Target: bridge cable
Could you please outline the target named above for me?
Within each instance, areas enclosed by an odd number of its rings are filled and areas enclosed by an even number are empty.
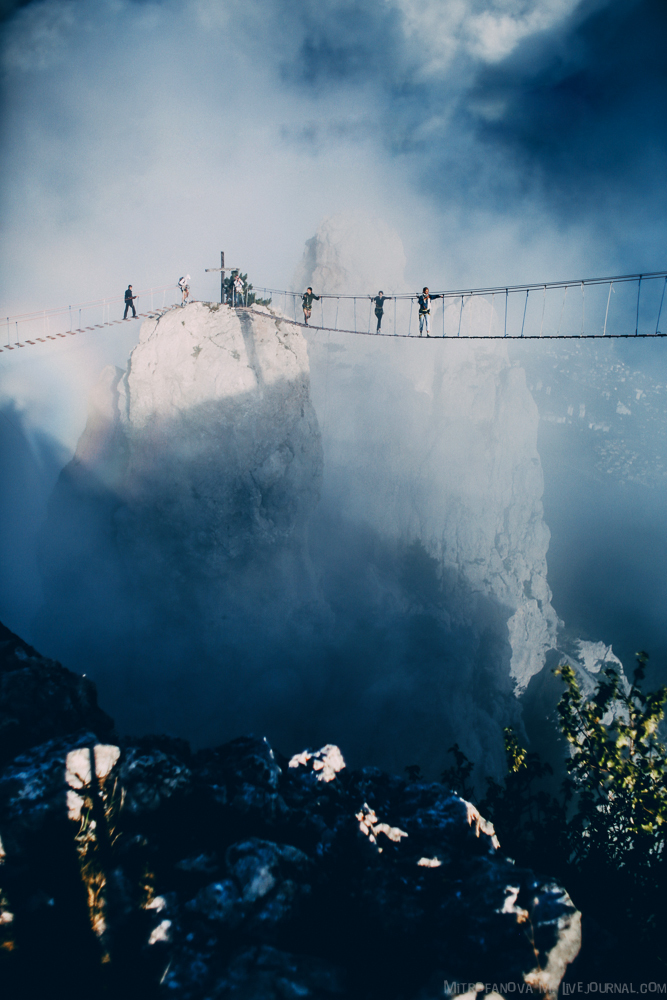
[[[560,333],[560,328],[562,320],[566,297],[567,295],[568,287],[566,286],[565,288],[562,306],[556,336],[558,337]]]
[[[528,300],[529,292],[529,288],[526,291],[526,300],[525,298],[523,317],[521,331],[520,337],[523,338],[524,334],[525,319],[526,315]]]
[[[662,294],[660,304],[656,326],[656,336],[659,332],[659,325],[665,293],[665,289],[667,286],[667,275],[663,286]]]
[[[614,281],[613,283],[613,279],[610,284],[607,303],[605,315],[605,319],[603,332],[603,336],[606,336],[606,332],[608,315],[611,293],[612,295]]]

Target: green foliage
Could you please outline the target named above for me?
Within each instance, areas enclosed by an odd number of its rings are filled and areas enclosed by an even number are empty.
[[[571,850],[570,862],[579,868],[588,863],[630,869],[634,880],[640,882],[650,878],[648,871],[664,858],[667,811],[667,752],[657,735],[667,696],[666,687],[645,696],[640,688],[645,676],[647,653],[637,654],[637,664],[632,685],[627,684],[615,670],[605,670],[593,699],[583,699],[574,671],[569,665],[562,665],[557,671],[567,686],[558,708],[562,730],[571,747],[571,756],[567,763],[568,777],[565,787],[566,798],[575,797],[576,810],[568,828],[568,838]]]
[[[266,299],[258,298],[253,290],[253,285],[248,282],[248,275],[235,270],[231,272],[229,276],[224,279],[224,295],[225,301],[231,304],[233,300],[233,285],[234,281],[239,273],[243,286],[243,301],[236,304],[247,306],[251,306],[255,304],[267,306],[271,304],[271,298]]]
[[[667,826],[667,750],[657,735],[667,700],[667,687],[645,695],[642,690],[648,656],[639,652],[632,684],[612,668],[601,672],[599,685],[591,698],[585,698],[572,668],[565,663],[555,672],[565,681],[565,691],[558,705],[559,724],[570,750],[561,797],[556,797],[538,786],[553,770],[534,753],[526,752],[512,728],[504,731],[507,772],[502,783],[487,778],[487,793],[478,805],[483,815],[493,821],[503,849],[521,863],[556,875],[567,887],[578,906],[623,939],[626,948],[640,948],[650,961],[667,962],[664,896],[667,889],[667,852],[665,845]],[[473,766],[456,747],[456,767],[443,773],[443,780],[456,790],[456,774],[469,776]]]

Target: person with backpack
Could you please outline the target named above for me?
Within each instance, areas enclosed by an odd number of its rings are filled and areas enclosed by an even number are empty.
[[[189,294],[189,287],[190,275],[188,275],[181,277],[178,282],[178,286],[181,290],[182,294],[182,300],[181,305],[183,308],[186,304]]]
[[[132,308],[133,318],[136,318],[136,311],[133,302],[138,296],[133,295],[132,290],[132,285],[130,284],[124,293],[125,309],[123,319],[127,319],[127,315],[130,308]]]
[[[239,303],[243,303],[244,295],[244,285],[239,273],[237,273],[234,278],[233,283],[233,305],[237,305]]]
[[[392,298],[393,297],[386,297],[381,289],[376,297],[370,296],[371,299],[374,299],[375,305],[375,313],[377,320],[377,326],[376,333],[380,334],[383,314],[384,302]]]
[[[311,316],[312,310],[312,304],[313,300],[319,300],[321,297],[314,294],[311,286],[309,286],[302,297],[302,306],[304,314],[304,322],[306,326],[308,326],[308,322]]]
[[[430,311],[431,301],[438,298],[444,298],[443,294],[430,296],[428,287],[424,287],[422,295],[418,297],[419,309],[419,334],[421,337],[424,327],[428,338],[430,335]]]

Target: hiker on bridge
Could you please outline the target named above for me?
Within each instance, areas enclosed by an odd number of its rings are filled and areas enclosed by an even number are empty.
[[[376,333],[380,333],[383,314],[384,302],[392,298],[392,297],[385,296],[381,289],[376,297],[370,296],[371,299],[374,299],[375,305],[375,313],[377,320],[377,326]]]
[[[430,335],[430,311],[431,301],[438,298],[445,298],[441,294],[430,296],[429,289],[425,285],[422,295],[418,297],[419,309],[419,334],[421,337],[424,327],[428,338]]]
[[[127,315],[130,308],[132,308],[133,318],[136,318],[136,311],[133,302],[138,296],[133,295],[132,290],[132,285],[130,284],[126,290],[124,295],[125,309],[123,319],[127,319]]]
[[[319,300],[320,296],[314,294],[311,286],[308,287],[302,298],[302,306],[304,314],[304,322],[306,326],[308,326],[308,322],[311,316],[312,310],[312,304],[313,300]]]
[[[180,278],[178,282],[178,286],[181,290],[182,294],[182,299],[181,306],[185,307],[189,294],[189,289],[190,275],[188,274]]]

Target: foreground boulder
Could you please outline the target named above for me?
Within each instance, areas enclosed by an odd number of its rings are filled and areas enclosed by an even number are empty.
[[[5,981],[17,996],[64,995],[75,977],[91,996],[202,998],[434,998],[467,992],[468,984],[483,983],[482,994],[512,982],[511,989],[555,994],[566,967],[580,949],[580,916],[563,889],[504,858],[492,829],[472,806],[440,785],[405,781],[373,769],[349,772],[337,747],[302,753],[288,761],[275,754],[265,740],[248,737],[193,755],[182,741],[148,737],[121,745],[100,743],[92,732],[53,739],[16,758],[0,772],[0,834],[2,838],[1,956]]]

